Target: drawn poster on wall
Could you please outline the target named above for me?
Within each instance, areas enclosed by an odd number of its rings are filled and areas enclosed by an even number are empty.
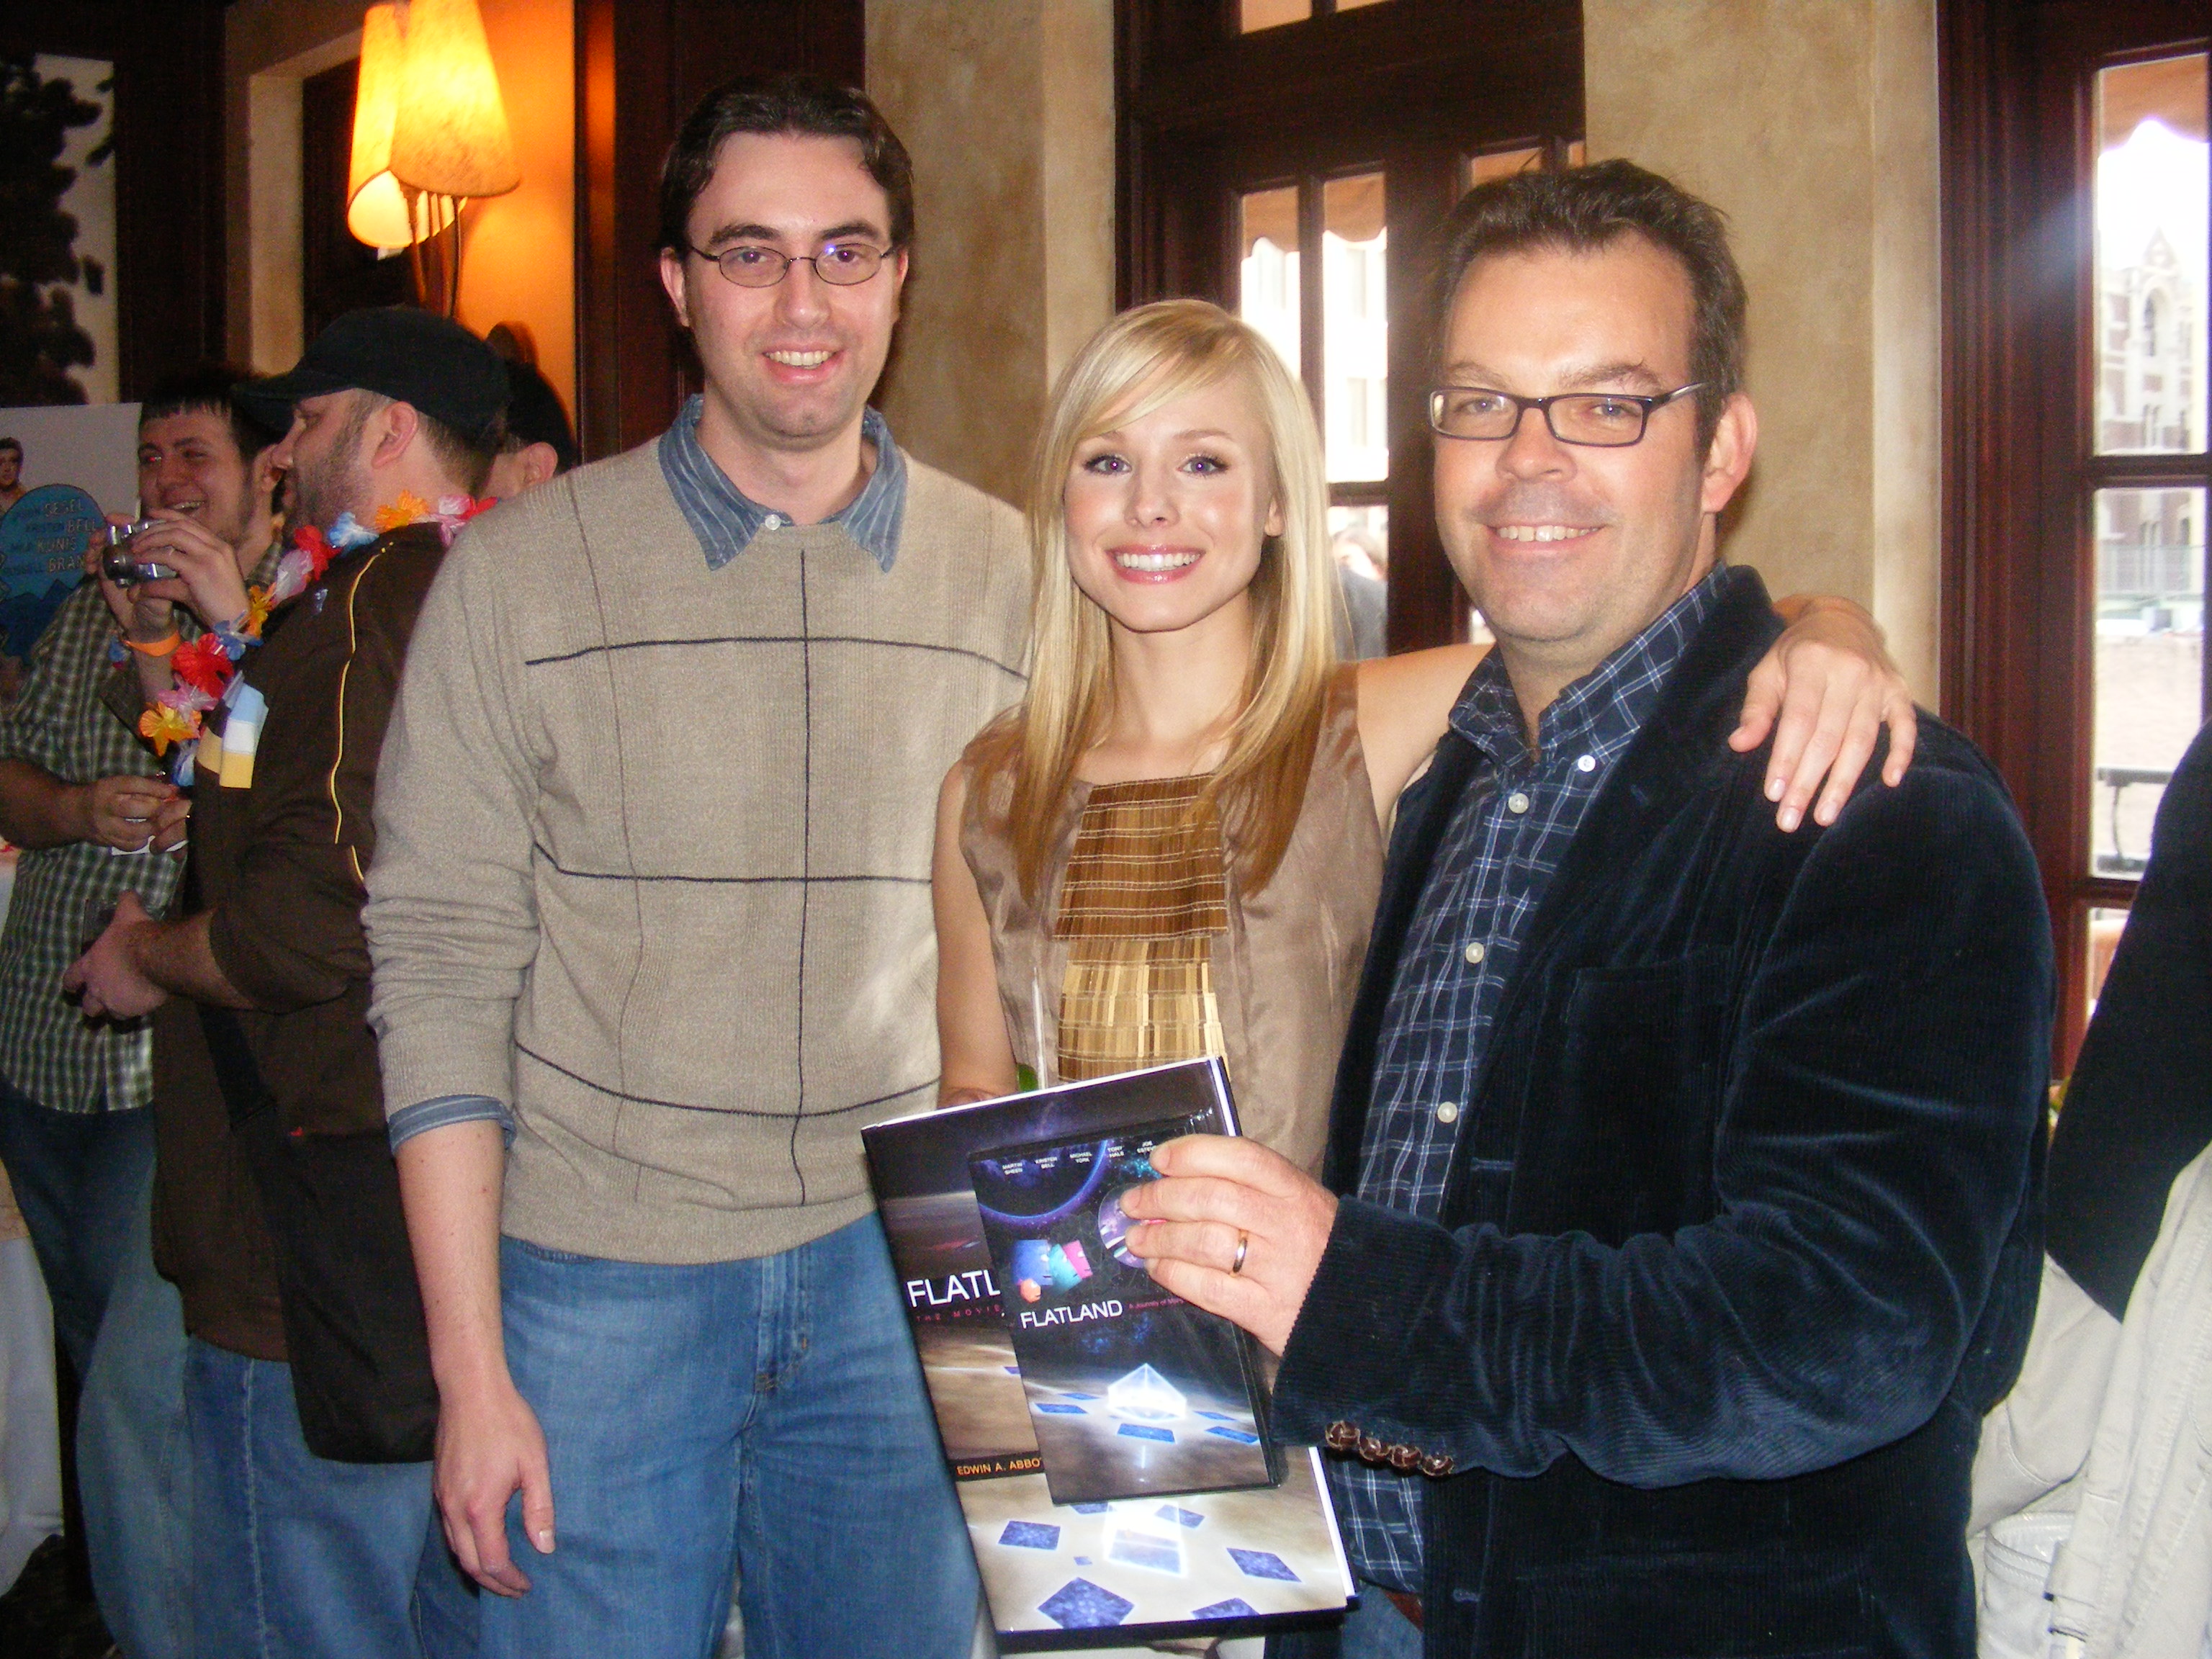
[[[60,603],[82,578],[87,539],[100,529],[106,513],[135,514],[137,504],[136,447],[139,404],[0,408],[0,704],[12,700],[24,658]]]
[[[0,56],[0,189],[9,200],[9,234],[0,240],[0,405],[107,403],[118,397],[115,193],[112,154],[112,64],[100,60],[42,54]]]

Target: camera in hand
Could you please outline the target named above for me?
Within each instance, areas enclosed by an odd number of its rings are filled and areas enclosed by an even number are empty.
[[[156,527],[161,521],[143,520],[125,524],[107,526],[108,549],[102,556],[102,570],[107,579],[121,587],[177,575],[174,567],[149,559],[136,558],[131,547],[131,540],[143,532]]]

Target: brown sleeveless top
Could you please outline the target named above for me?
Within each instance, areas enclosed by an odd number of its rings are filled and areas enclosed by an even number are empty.
[[[1006,831],[1012,781],[1003,773],[968,793],[961,845],[990,922],[1002,1006],[1016,1060],[1052,1083],[1218,1052],[1225,1058],[1244,1132],[1314,1172],[1325,1145],[1331,1086],[1378,896],[1383,848],[1358,732],[1354,668],[1347,664],[1333,677],[1299,817],[1281,863],[1263,890],[1246,895],[1210,813],[1194,821],[1188,810],[1202,778],[1073,786],[1056,828],[1040,908],[1024,901]]]

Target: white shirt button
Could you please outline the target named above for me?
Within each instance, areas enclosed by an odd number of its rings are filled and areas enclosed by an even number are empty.
[[[1441,1123],[1448,1125],[1454,1123],[1458,1117],[1460,1109],[1457,1103],[1449,1101],[1440,1104],[1436,1110],[1437,1120]]]
[[[772,513],[765,516],[763,521],[763,527],[770,530],[784,527],[785,521],[781,515]]]
[[[1530,804],[1529,797],[1524,793],[1516,791],[1508,796],[1506,804],[1510,811],[1516,814],[1523,814],[1528,810]]]
[[[1585,774],[1589,774],[1595,769],[1597,763],[1595,757],[1586,754],[1577,758],[1575,763],[1577,771]]]
[[[1464,948],[1463,953],[1466,962],[1470,965],[1479,965],[1486,959],[1486,947],[1482,942],[1469,942]]]

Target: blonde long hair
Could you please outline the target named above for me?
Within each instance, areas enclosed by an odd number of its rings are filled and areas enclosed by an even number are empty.
[[[1335,656],[1335,613],[1340,603],[1327,532],[1325,466],[1309,402],[1273,349],[1250,326],[1206,301],[1167,300],[1118,316],[1085,346],[1060,375],[1036,453],[1027,512],[1032,557],[1032,672],[1025,700],[998,722],[980,749],[975,787],[1005,769],[1013,774],[1008,829],[1023,891],[1038,902],[1053,835],[1081,754],[1097,739],[1114,706],[1114,663],[1108,617],[1077,585],[1069,567],[1062,496],[1078,447],[1086,441],[1224,380],[1241,380],[1257,402],[1272,451],[1269,469],[1284,530],[1265,542],[1251,588],[1254,623],[1245,702],[1229,732],[1225,757],[1202,792],[1200,809],[1218,811],[1245,890],[1259,891],[1279,866],[1302,805]]]

